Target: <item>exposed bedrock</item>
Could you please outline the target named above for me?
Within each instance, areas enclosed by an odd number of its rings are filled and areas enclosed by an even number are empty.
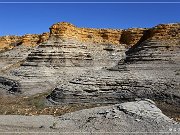
[[[46,33],[38,34],[26,34],[22,36],[18,36],[12,35],[4,36],[0,37],[0,52],[4,52],[12,49],[18,46],[27,46],[32,47],[37,46],[37,45],[46,41],[47,41],[50,35],[47,31]]]
[[[111,68],[100,70],[95,70],[81,75],[71,80],[66,84],[59,85],[52,93],[48,98],[52,102],[59,104],[68,103],[89,103],[87,102],[96,103],[117,103],[129,100],[133,100],[136,98],[150,98],[150,99],[163,101],[174,104],[180,106],[180,94],[179,90],[180,86],[180,78],[179,74],[180,68],[180,47],[179,40],[166,40],[162,41],[154,40],[147,40],[133,48],[126,52],[127,55],[124,61],[122,60],[115,66]]]
[[[156,135],[162,134],[175,135],[179,133],[180,124],[174,121],[163,114],[159,108],[157,108],[153,101],[147,99],[142,101],[129,102],[113,105],[93,108],[89,109],[85,109],[78,111],[64,114],[64,115],[54,117],[51,115],[27,116],[15,115],[0,115],[0,129],[4,132],[28,132],[42,134],[46,132],[54,134],[56,132],[60,132],[57,134],[84,134],[82,135],[89,134],[97,135],[100,134],[107,134],[105,135],[118,134],[129,135],[136,134],[147,135],[151,134]]]
[[[61,130],[65,129],[69,131],[68,128],[72,131],[76,131],[95,132],[92,134],[110,134],[114,133],[123,134],[123,133],[129,135],[133,133],[138,133],[139,135],[140,131],[143,135],[149,134],[147,133],[150,132],[155,135],[161,134],[158,132],[169,132],[169,130],[172,134],[176,133],[171,129],[179,129],[180,125],[169,118],[163,114],[159,108],[157,108],[153,101],[149,100],[144,100],[142,101],[128,102],[109,106],[99,107],[94,108],[90,109],[86,109],[79,111],[65,114],[65,115],[59,117],[59,121],[57,121],[57,123],[56,128]]]
[[[5,93],[9,93],[13,94],[20,93],[21,92],[20,87],[20,85],[17,81],[2,77],[0,77],[0,92],[1,94]]]
[[[119,29],[106,29],[86,28],[76,27],[76,26],[70,23],[65,22],[62,22],[54,24],[50,27],[50,32],[46,32],[41,34],[26,34],[22,36],[4,36],[0,37],[0,51],[6,51],[12,49],[16,46],[22,45],[31,46],[36,46],[43,42],[48,40],[50,36],[54,36],[58,37],[62,39],[74,39],[79,41],[80,42],[90,42],[93,44],[112,44],[126,46],[126,48],[128,48],[147,39],[163,39],[174,39],[179,37],[180,25],[179,23],[164,24],[160,24],[154,27],[150,28],[139,28]]]
[[[32,50],[28,55],[26,59],[21,63],[19,67],[15,69],[11,69],[5,76],[19,81],[21,85],[22,89],[22,93],[26,95],[31,95],[51,90],[60,84],[66,84],[70,80],[90,70],[95,70],[100,69],[104,67],[110,67],[115,66],[122,57],[124,57],[125,48],[123,46],[107,44],[105,45],[99,45],[84,43],[78,41],[73,39],[63,40],[52,35],[48,41],[41,44]]]
[[[133,100],[136,98],[143,98],[150,97],[151,99],[162,100],[179,105],[179,77],[180,71],[179,66],[180,57],[179,24],[162,24],[150,29],[144,29],[136,28],[124,30],[103,29],[78,28],[70,23],[61,22],[53,25],[50,29],[50,33],[45,33],[41,35],[41,40],[37,38],[37,35],[24,35],[22,41],[26,46],[17,46],[13,49],[9,51],[1,53],[2,66],[10,63],[7,62],[10,57],[12,61],[15,53],[21,59],[17,61],[18,65],[14,64],[15,63],[9,65],[1,71],[7,71],[2,76],[18,81],[21,85],[23,94],[28,95],[28,94],[32,95],[52,90],[52,93],[47,97],[51,101],[59,104],[68,103],[118,103],[127,100]],[[29,42],[31,45],[38,42],[38,46],[29,49],[28,46]],[[124,51],[131,46],[132,46],[126,53],[126,58]],[[4,58],[8,55],[8,59]]]

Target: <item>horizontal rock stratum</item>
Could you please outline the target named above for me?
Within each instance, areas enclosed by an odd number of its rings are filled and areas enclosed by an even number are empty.
[[[47,32],[48,33],[38,34],[26,34],[22,36],[14,36],[16,35],[4,36],[0,37],[0,51],[6,51],[12,49],[16,46],[22,45],[29,46],[36,46],[40,43],[47,41],[47,40],[49,37],[49,33]]]
[[[19,44],[14,46],[14,48],[8,51],[1,53],[0,57],[2,77],[4,78],[6,84],[9,79],[14,82],[17,82],[19,87],[18,90],[24,95],[34,95],[38,93],[42,93],[50,90],[52,92],[47,98],[50,102],[59,104],[76,103],[118,103],[124,101],[130,101],[136,98],[145,98],[147,97],[153,100],[159,100],[178,105],[180,105],[179,85],[180,79],[179,73],[180,49],[180,23],[166,24],[161,24],[149,29],[141,28],[131,28],[126,30],[116,29],[101,29],[79,28],[69,23],[62,22],[54,24],[50,28],[50,33],[45,33],[40,36],[36,35],[26,35],[22,37],[21,42],[24,45]],[[4,91],[10,91],[10,87],[3,86]],[[29,48],[29,44],[38,44],[38,46]],[[16,37],[8,39],[13,41],[20,40]]]
[[[85,28],[79,28],[74,25],[70,23],[65,22],[61,22],[59,23],[53,24],[50,28],[50,32],[48,32],[41,34],[28,34],[21,36],[4,36],[0,37],[0,50],[8,50],[13,48],[14,46],[19,45],[24,45],[35,46],[43,42],[47,41],[50,36],[55,36],[64,39],[74,39],[78,40],[82,42],[90,42],[96,44],[109,44],[122,45],[128,47],[132,46],[140,41],[141,42],[147,39],[164,39],[168,38],[172,39],[180,37],[179,31],[180,27],[180,23],[165,24],[161,24],[156,26],[152,28],[139,28],[119,29],[107,29]]]
[[[73,38],[83,42],[92,42],[98,44],[124,44],[127,46],[125,47],[131,46],[139,42],[140,41],[150,38],[151,39],[163,39],[170,38],[172,39],[180,37],[179,33],[178,33],[180,26],[180,24],[176,23],[168,24],[161,24],[156,26],[152,28],[131,28],[123,30],[121,29],[105,29],[85,28],[79,28],[69,23],[65,22],[60,22],[62,23],[57,23],[51,26],[50,29],[50,33],[51,35],[55,35],[58,37],[65,38],[65,39],[69,38]],[[143,36],[143,40],[142,38]]]
[[[178,121],[180,120],[180,43],[180,23],[168,24],[161,24],[151,28],[111,29],[79,28],[67,22],[55,23],[50,28],[50,32],[39,34],[27,34],[23,36],[8,36],[0,37],[0,45],[1,49],[0,56],[0,96],[2,97],[0,107],[0,113],[3,114],[0,118],[0,130],[5,131],[24,131],[31,132],[38,131],[39,134],[47,132],[50,133],[55,131],[60,133],[70,131],[74,134],[80,132],[103,134],[121,133],[128,134],[158,134],[162,133],[169,134],[176,134],[176,131],[180,129],[180,125],[171,119]],[[21,116],[3,115],[6,114],[15,114],[36,115],[40,114],[40,116]],[[96,106],[102,106],[94,108],[82,110],[75,112],[72,111]],[[57,115],[62,115],[57,117],[49,116],[47,114]],[[46,116],[41,115],[46,114]]]

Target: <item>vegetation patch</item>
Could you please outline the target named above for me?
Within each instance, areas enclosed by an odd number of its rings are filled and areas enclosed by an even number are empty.
[[[34,96],[26,97],[20,97],[8,96],[0,97],[0,114],[3,115],[25,115],[29,116],[36,115],[50,115],[57,116],[62,115],[66,113],[72,112],[84,109],[92,108],[100,105],[90,104],[75,104],[65,105],[47,106],[45,102],[46,100],[46,98],[49,93],[45,93],[43,94],[39,94]]]

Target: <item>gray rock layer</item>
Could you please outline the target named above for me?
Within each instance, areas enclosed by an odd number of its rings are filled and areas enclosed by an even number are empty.
[[[39,93],[50,91],[60,84],[66,84],[70,80],[84,73],[89,70],[100,69],[105,66],[110,67],[117,64],[124,54],[123,48],[121,46],[103,45],[98,45],[87,43],[82,43],[72,39],[64,40],[59,39],[52,36],[47,42],[41,44],[37,47],[32,50],[26,57],[27,57],[24,62],[20,64],[20,67],[16,68],[15,67],[9,70],[4,74],[1,75],[4,77],[9,78],[18,82],[21,86],[22,94],[27,95],[33,95]],[[20,48],[16,48],[11,51],[15,54],[19,53]],[[2,54],[3,59],[5,54]]]
[[[137,45],[126,52],[126,56],[125,60],[121,60],[117,65],[111,68],[95,70],[87,72],[71,80],[66,84],[60,85],[55,89],[53,90],[52,94],[48,97],[51,102],[62,104],[63,103],[84,103],[88,102],[93,103],[118,103],[124,101],[130,101],[136,98],[149,98],[153,100],[163,101],[180,106],[180,94],[179,90],[180,86],[180,50],[180,45],[178,40],[173,41],[160,41],[148,40],[138,45]]]

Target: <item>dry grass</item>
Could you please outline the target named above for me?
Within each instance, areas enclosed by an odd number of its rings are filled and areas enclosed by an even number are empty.
[[[73,112],[79,110],[90,108],[97,106],[98,105],[86,104],[80,104],[82,105],[76,104],[69,105],[53,106],[46,106],[45,103],[45,97],[48,95],[46,94],[39,94],[34,96],[28,97],[14,97],[12,96],[0,97],[0,114],[8,115],[29,115],[27,116],[36,115],[51,115],[58,116],[69,112]]]
[[[39,94],[34,96],[28,97],[16,97],[12,96],[0,97],[0,114],[8,115],[25,115],[29,116],[36,115],[51,115],[58,116],[62,115],[66,113],[77,111],[79,110],[91,108],[99,106],[100,105],[90,104],[75,104],[56,106],[46,106],[45,103],[45,99],[48,94],[49,93],[44,93],[46,94]],[[163,102],[157,101],[156,100],[156,105],[161,109],[163,113],[169,117],[174,119],[175,121],[179,121],[180,123],[180,108],[173,105],[168,104]]]
[[[173,120],[180,122],[180,110],[179,106],[177,106],[165,103],[166,102],[156,101],[156,104],[158,108],[160,108],[163,113],[167,116],[171,118],[173,118]]]

